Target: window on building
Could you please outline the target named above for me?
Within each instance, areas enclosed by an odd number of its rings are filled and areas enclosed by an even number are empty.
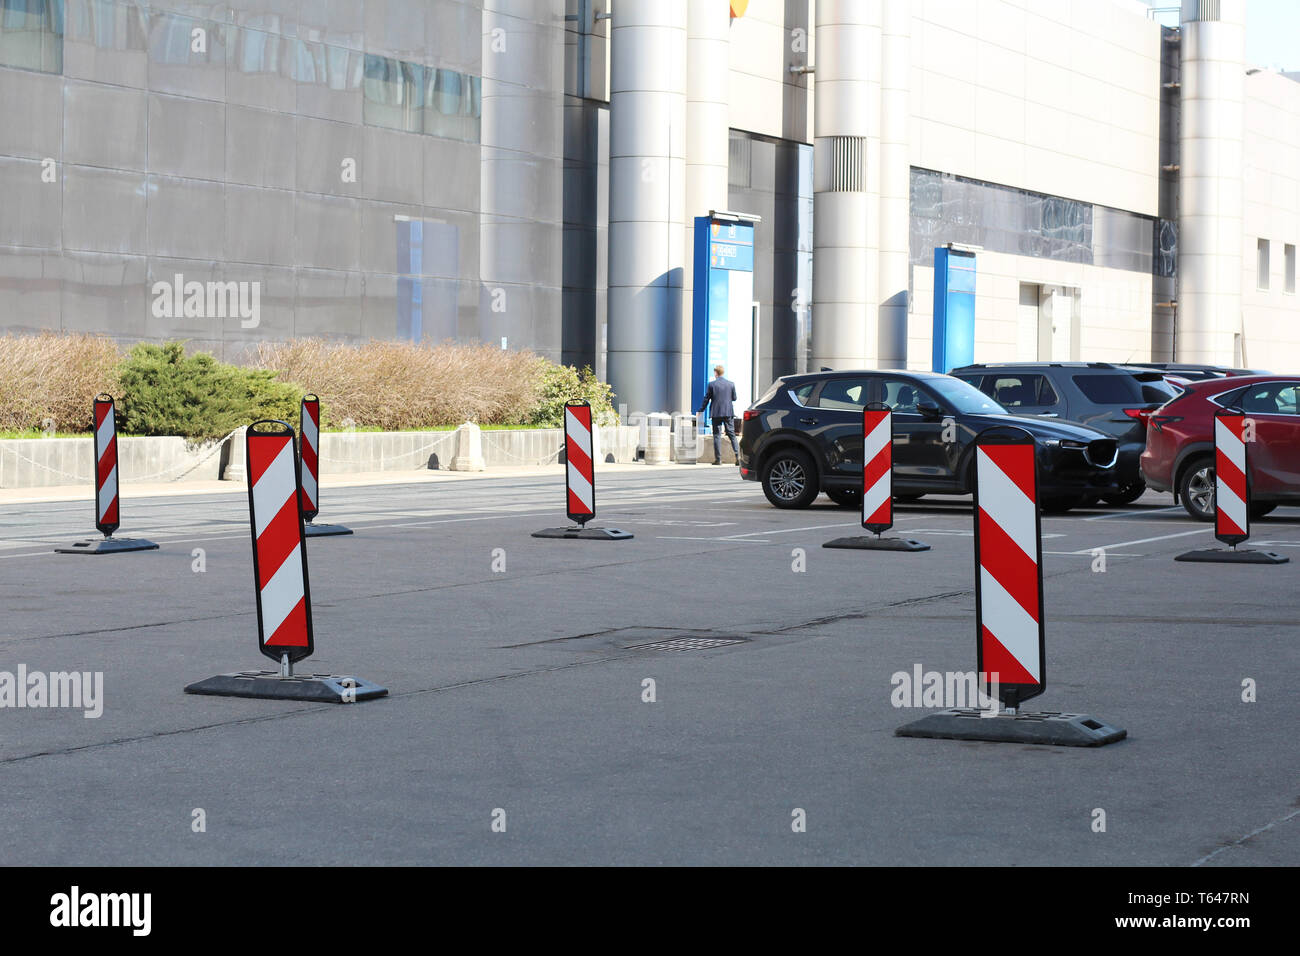
[[[62,64],[64,21],[64,0],[0,0],[0,65],[52,73],[62,73]]]
[[[478,142],[480,138],[481,102],[481,78],[474,76],[386,57],[366,54],[364,64],[363,95],[363,119],[366,124],[469,142]]]
[[[1296,290],[1296,246],[1292,244],[1284,244],[1284,291],[1289,294],[1294,294]]]
[[[1270,286],[1270,245],[1269,240],[1261,238],[1257,240],[1257,288],[1262,291],[1268,290]]]

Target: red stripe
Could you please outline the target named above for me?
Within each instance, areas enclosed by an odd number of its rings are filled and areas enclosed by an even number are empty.
[[[1244,442],[1245,420],[1246,416],[1240,415],[1220,415],[1215,418],[1224,424],[1233,435]]]
[[[99,523],[106,525],[115,525],[119,523],[118,513],[119,509],[119,499],[117,495],[114,495],[112,502],[105,511],[104,516]]]
[[[890,472],[891,468],[891,447],[887,444],[871,461],[866,463],[864,470],[864,482],[863,487],[864,491],[868,490],[873,487],[878,480]]]
[[[96,432],[101,427],[106,417],[113,409],[113,403],[107,402],[94,402],[94,412]]]
[[[1038,565],[1001,528],[981,507],[979,514],[979,562],[1035,621],[1039,621],[1038,600]]]
[[[1227,537],[1238,536],[1243,538],[1248,536],[1246,530],[1237,526],[1237,524],[1221,510],[1216,510],[1216,536],[1223,537]]]
[[[982,650],[980,668],[991,680],[995,674],[1000,684],[1026,684],[1035,685],[1039,683],[990,631],[981,625]]]
[[[296,501],[291,497],[283,505],[278,513],[264,529],[257,541],[258,583],[259,589],[265,586],[300,542],[299,514]]]
[[[97,488],[102,488],[107,478],[117,463],[116,441],[110,439],[107,447],[102,453],[97,464]]]
[[[566,460],[578,469],[589,482],[594,482],[593,467],[591,459],[577,444],[571,437],[566,436]]]
[[[1246,477],[1228,457],[1223,450],[1216,448],[1216,476],[1222,479],[1229,489],[1235,493],[1244,503],[1246,499]]]
[[[586,504],[571,490],[568,493],[568,514],[594,514],[594,511]]]
[[[255,433],[249,436],[248,451],[250,484],[255,485],[277,457],[286,444],[291,441],[291,437],[284,435],[261,435]]]
[[[303,412],[319,427],[319,401],[308,401],[303,403]]]
[[[892,524],[892,498],[886,497],[882,504],[864,521],[864,525]]]
[[[308,646],[306,608],[304,596],[265,643],[268,647],[304,647]]]
[[[591,414],[591,409],[589,405],[583,405],[579,406],[566,406],[566,411],[574,415],[577,420],[584,425],[585,429],[590,432],[592,427]]]
[[[1034,486],[1035,466],[1035,445],[1031,443],[1002,445],[996,444],[982,444],[978,446],[1007,476],[1025,495],[1032,502],[1036,502]]]

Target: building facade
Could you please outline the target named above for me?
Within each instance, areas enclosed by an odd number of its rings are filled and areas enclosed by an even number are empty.
[[[1300,81],[1243,61],[1247,0],[1187,0],[1166,19],[1135,0],[157,0],[0,0],[0,331],[61,329],[104,332],[124,342],[178,337],[235,361],[260,342],[298,336],[484,341],[598,369],[632,410],[690,409],[694,217],[723,209],[758,217],[754,242],[755,390],[780,374],[828,365],[930,367],[935,248],[953,243],[976,249],[975,360],[1179,360],[1300,369],[1295,247],[1300,243]]]

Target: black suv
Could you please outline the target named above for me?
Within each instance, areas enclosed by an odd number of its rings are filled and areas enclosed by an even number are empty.
[[[1082,425],[1013,415],[977,389],[952,376],[914,371],[866,370],[793,375],[778,379],[744,416],[740,447],[740,476],[761,481],[768,500],[778,508],[807,508],[822,490],[842,506],[860,505],[863,463],[862,410],[868,402],[882,402],[893,408],[893,488],[896,499],[913,500],[927,494],[969,495],[973,486],[973,440],[984,428],[1014,424],[1033,434],[1038,444],[1040,503],[1046,511],[1065,511],[1092,496],[1115,492],[1116,440]]]
[[[1165,372],[1149,368],[1102,363],[1063,362],[1049,363],[1010,362],[977,364],[954,369],[951,374],[971,384],[1015,414],[1051,417],[1080,423],[1113,436],[1118,441],[1117,490],[1100,496],[1110,504],[1128,504],[1137,500],[1147,489],[1138,464],[1145,447],[1147,420],[1152,411],[1179,394],[1164,378]]]

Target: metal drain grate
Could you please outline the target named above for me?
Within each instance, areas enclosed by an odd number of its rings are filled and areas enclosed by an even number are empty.
[[[684,651],[711,648],[745,642],[741,639],[691,638],[681,638],[672,640],[630,646],[629,650],[668,651]]]

